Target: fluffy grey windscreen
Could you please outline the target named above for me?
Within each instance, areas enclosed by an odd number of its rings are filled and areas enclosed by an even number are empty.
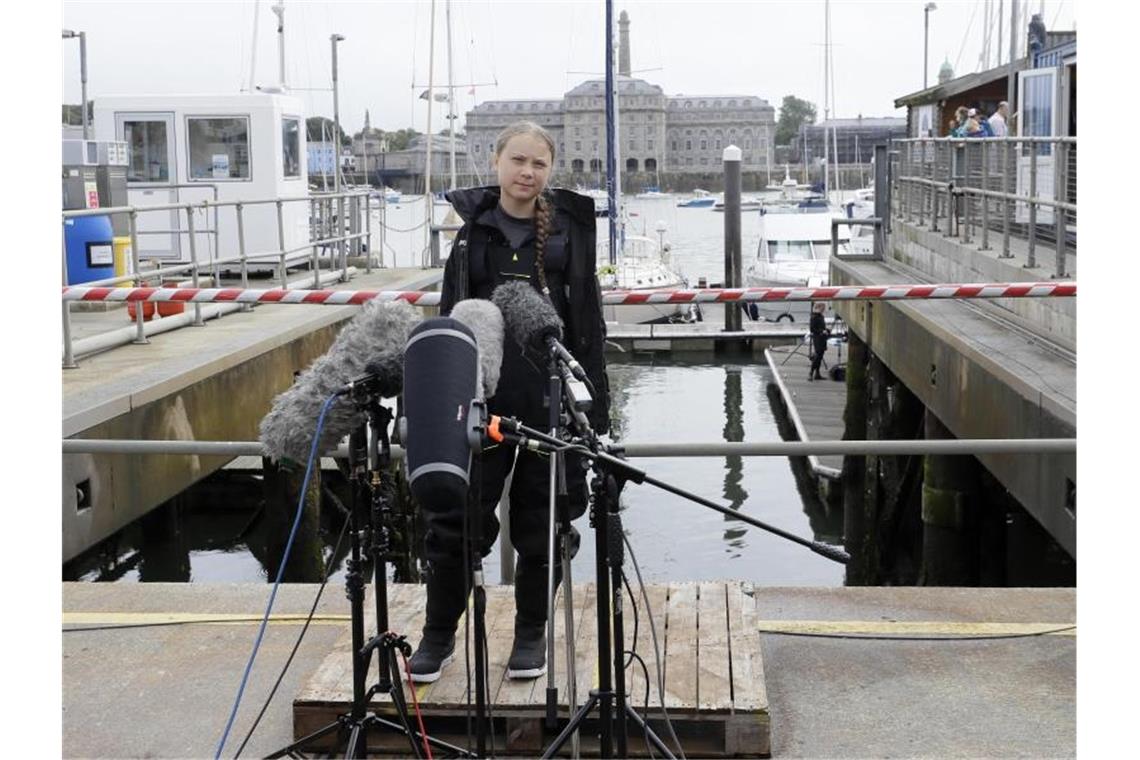
[[[483,299],[466,299],[456,304],[449,315],[469,328],[475,334],[479,355],[479,365],[482,391],[485,399],[493,396],[498,384],[503,357],[504,319],[500,310],[493,302]]]
[[[302,463],[308,460],[321,407],[331,394],[351,381],[364,375],[368,364],[379,357],[402,353],[410,331],[420,320],[419,310],[404,301],[386,302],[369,301],[361,307],[361,312],[347,322],[327,352],[300,374],[293,385],[275,398],[271,410],[260,424],[260,439],[265,455],[277,460],[288,459]],[[351,402],[343,397],[329,408],[317,453],[329,451],[363,419]]]

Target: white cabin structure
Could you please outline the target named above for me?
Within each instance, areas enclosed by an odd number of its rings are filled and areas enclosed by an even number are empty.
[[[263,92],[234,94],[102,96],[94,104],[95,138],[124,141],[129,145],[128,198],[132,206],[211,201],[248,201],[309,196],[305,115],[302,99],[287,94]],[[242,207],[246,256],[280,252],[282,235],[286,250],[302,246],[309,241],[309,202],[282,203],[283,224],[279,225],[275,202]],[[165,264],[190,262],[188,224],[185,210],[138,214],[139,258],[159,260]],[[215,213],[195,210],[195,241],[198,261],[204,265],[212,257],[238,256],[237,214],[233,207],[224,207],[216,214],[217,234],[213,233]],[[276,257],[250,261],[250,269],[270,270],[280,259]],[[289,261],[305,259],[309,254],[304,248],[289,255]]]

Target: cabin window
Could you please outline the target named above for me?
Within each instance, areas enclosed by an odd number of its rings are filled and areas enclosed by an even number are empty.
[[[167,125],[165,121],[140,120],[138,121],[123,121],[124,139],[129,145],[129,164],[127,170],[127,180],[131,182],[170,182],[170,174]]]
[[[247,180],[251,179],[250,164],[249,122],[247,117],[191,117],[187,119],[188,131],[190,180]]]
[[[282,162],[284,178],[297,178],[301,176],[299,147],[300,143],[300,120],[296,118],[282,118]]]
[[[798,261],[808,261],[812,260],[811,244],[806,241],[769,241],[769,260],[773,262]]]

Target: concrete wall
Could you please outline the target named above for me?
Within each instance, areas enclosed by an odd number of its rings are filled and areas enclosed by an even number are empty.
[[[196,382],[128,412],[87,429],[73,437],[94,439],[256,441],[260,422],[269,409],[274,397],[292,385],[294,372],[308,366],[331,346],[344,320],[303,335],[220,372],[206,375]],[[67,561],[226,464],[230,458],[218,457],[142,455],[63,455],[63,561]],[[91,506],[77,510],[78,493],[73,484],[87,480]]]
[[[848,325],[910,390],[958,438],[1073,438],[1076,434],[1076,403],[1063,395],[1049,392],[1050,373],[1073,373],[1074,369],[1059,361],[1053,370],[1028,368],[1004,355],[1000,342],[984,352],[957,331],[946,310],[964,308],[954,303],[848,302],[837,304],[837,310]],[[1068,455],[984,455],[977,457],[1070,555],[1076,557],[1076,457]],[[869,264],[832,262],[832,285],[887,283],[889,275],[868,270]],[[1009,335],[1009,346],[1024,344],[1024,338]]]

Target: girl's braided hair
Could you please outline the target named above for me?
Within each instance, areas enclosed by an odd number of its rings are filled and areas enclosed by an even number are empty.
[[[534,219],[536,235],[535,251],[536,255],[535,266],[538,283],[543,294],[549,297],[549,290],[545,276],[544,257],[546,245],[551,231],[553,206],[546,189],[543,188],[536,200],[536,206]],[[508,126],[498,134],[495,144],[495,157],[500,156],[509,140],[518,135],[531,135],[544,141],[549,149],[552,165],[554,160],[556,149],[555,142],[549,132],[539,125],[530,121],[519,121]]]

